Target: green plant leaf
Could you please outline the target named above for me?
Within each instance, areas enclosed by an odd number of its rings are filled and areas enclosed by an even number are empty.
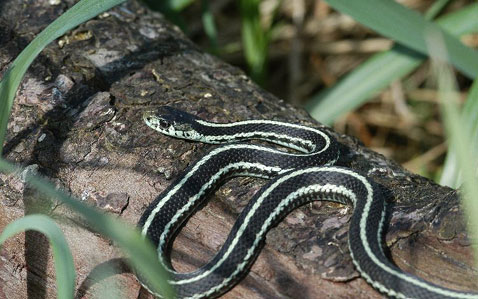
[[[210,42],[211,47],[211,52],[215,54],[219,53],[218,47],[217,36],[217,32],[213,14],[210,9],[209,0],[202,0],[202,15],[201,17],[203,25],[204,30]]]
[[[387,86],[392,82],[399,79],[412,71],[420,65],[427,57],[407,48],[397,44],[391,50],[377,54],[372,57],[349,74],[343,79],[332,87],[327,89],[310,99],[307,104],[306,108],[312,117],[326,124],[330,124],[338,117],[354,109],[364,103],[373,95]],[[472,4],[458,11],[438,19],[437,24],[450,33],[458,36],[467,33],[478,31],[478,4]]]
[[[163,5],[167,6],[172,10],[179,12],[183,10],[193,3],[195,1],[193,0],[162,0],[161,2],[165,3]]]
[[[439,13],[445,6],[449,4],[450,0],[436,0],[429,9],[428,9],[424,15],[424,18],[427,20],[431,20],[436,17]]]
[[[463,115],[472,113],[464,110],[460,112],[459,105],[460,101],[460,97],[457,91],[457,85],[451,68],[446,64],[448,51],[443,37],[440,32],[430,31],[427,41],[429,44],[432,60],[432,73],[437,79],[439,91],[440,106],[448,142],[452,149],[455,156],[459,171],[463,180],[463,192],[461,195],[461,201],[463,208],[470,237],[474,240],[478,240],[478,206],[478,184],[476,184],[476,168],[474,168],[475,163],[470,163],[470,161],[477,161],[478,157],[476,150],[473,147],[473,135],[477,133],[470,131],[478,125],[476,124],[467,123]],[[474,249],[475,257],[475,261],[478,261],[478,250],[476,242],[472,242]],[[473,98],[470,106],[475,106],[477,101]],[[474,90],[470,94],[471,97],[477,96]]]
[[[245,57],[250,70],[250,75],[254,81],[260,84],[264,83],[265,76],[268,53],[269,37],[269,30],[264,29],[260,21],[260,13],[259,8],[260,0],[241,0],[240,5],[242,21],[242,39]]]
[[[73,298],[74,292],[76,274],[71,252],[64,236],[61,230],[55,222],[50,218],[44,215],[28,215],[7,225],[0,236],[0,246],[10,237],[18,233],[28,230],[34,230],[40,232],[46,236],[49,240],[53,250],[53,257],[55,266],[57,291],[58,298],[65,299]]]
[[[69,30],[107,10],[125,1],[126,0],[82,0],[59,17],[42,31],[18,56],[11,65],[0,82],[0,155],[1,155],[6,132],[7,125],[16,91],[26,71],[32,62],[45,46]]]
[[[471,78],[478,76],[478,52],[464,45],[457,39],[450,34],[442,30],[438,25],[426,20],[420,14],[401,5],[395,1],[391,0],[375,0],[359,1],[337,0],[326,0],[330,5],[336,9],[351,16],[356,20],[361,23],[383,35],[388,37],[424,55],[428,55],[430,51],[425,41],[425,37],[428,31],[432,30],[441,32],[445,45],[448,50],[448,55],[451,64]]]
[[[71,197],[61,190],[56,189],[52,184],[39,176],[35,176],[28,172],[24,172],[24,177],[26,181],[36,189],[44,194],[60,201],[79,214],[99,233],[115,242],[128,257],[133,268],[138,270],[145,279],[149,282],[154,291],[161,294],[166,298],[174,298],[174,292],[167,282],[167,272],[159,262],[156,251],[153,246],[148,240],[143,238],[138,230],[109,215],[100,212],[76,199]],[[0,171],[7,173],[21,173],[20,169],[5,160],[0,158]]]
[[[476,79],[473,84],[469,92],[469,94],[463,107],[460,120],[469,132],[468,140],[471,150],[471,155],[474,157],[478,157],[478,79]],[[454,144],[450,144],[443,170],[440,180],[440,184],[452,187],[453,188],[458,188],[463,182],[463,177],[459,170],[455,146]],[[478,167],[478,158],[470,161],[471,168],[477,171]]]

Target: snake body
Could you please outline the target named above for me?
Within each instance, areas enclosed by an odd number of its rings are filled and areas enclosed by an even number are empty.
[[[330,135],[322,130],[300,125],[268,120],[254,120],[231,123],[213,123],[171,107],[164,106],[152,112],[145,112],[143,118],[147,125],[153,129],[169,136],[214,144],[229,143],[213,150],[190,166],[164,191],[151,203],[138,222],[143,236],[147,237],[157,246],[158,256],[170,273],[170,283],[175,287],[177,298],[205,298],[216,297],[226,292],[243,278],[262,248],[267,231],[294,209],[308,202],[319,200],[331,201],[352,205],[354,210],[349,229],[349,247],[353,262],[363,278],[375,288],[388,296],[400,298],[478,298],[478,294],[450,290],[430,283],[404,272],[390,262],[384,253],[382,245],[382,229],[385,218],[385,197],[380,186],[369,179],[350,169],[332,166],[338,159],[338,145]],[[211,261],[197,270],[189,273],[178,273],[172,268],[169,257],[169,250],[174,236],[182,225],[205,200],[208,194],[225,179],[233,176],[253,176],[271,179],[251,200],[239,216],[223,246]],[[267,147],[236,142],[253,139],[263,140],[296,150],[301,153],[290,153]],[[157,297],[161,295],[148,287],[148,282],[139,277],[142,284]]]

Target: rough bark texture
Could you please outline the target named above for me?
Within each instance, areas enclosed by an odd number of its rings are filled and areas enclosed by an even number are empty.
[[[302,110],[292,107],[256,86],[243,72],[201,51],[161,17],[132,1],[82,25],[49,46],[36,60],[24,79],[15,102],[4,153],[8,159],[37,170],[77,197],[132,224],[136,223],[143,210],[188,164],[204,155],[212,146],[187,142],[163,136],[147,128],[141,119],[141,111],[148,107],[170,104],[213,121],[230,121],[264,118],[320,126]],[[478,289],[476,274],[456,191],[437,185],[422,177],[409,173],[393,162],[364,147],[356,139],[331,132],[343,145],[341,164],[366,174],[389,189],[391,204],[386,238],[391,257],[397,265],[438,284],[465,290]],[[378,298],[382,297],[359,277],[352,264],[347,244],[348,221],[352,211],[348,207],[326,203],[316,203],[297,209],[268,234],[267,243],[246,279],[228,293],[224,298],[326,298]],[[0,230],[12,221],[40,209],[58,220],[72,249],[77,273],[78,298],[96,298],[103,282],[91,280],[92,273],[106,264],[117,264],[121,254],[109,241],[94,233],[74,214],[60,204],[43,199],[16,177],[0,175]],[[217,191],[210,203],[194,216],[180,234],[174,245],[173,259],[177,268],[186,271],[204,264],[220,247],[239,212],[263,182],[247,178],[239,178],[230,181]],[[0,298],[54,298],[56,294],[54,269],[48,240],[36,233],[25,233],[9,239],[0,252]],[[69,0],[53,7],[47,0],[2,0],[0,4],[0,69],[2,73],[29,41],[75,1]],[[148,297],[131,273],[126,273],[104,279],[114,282],[124,298]]]

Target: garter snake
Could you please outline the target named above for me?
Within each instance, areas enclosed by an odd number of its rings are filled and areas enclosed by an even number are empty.
[[[390,297],[405,298],[478,298],[478,294],[456,291],[433,284],[400,270],[385,256],[382,245],[382,229],[385,218],[386,199],[381,187],[368,178],[350,169],[333,166],[338,158],[339,151],[336,141],[323,130],[300,125],[268,120],[253,120],[230,123],[213,123],[169,106],[163,106],[154,111],[148,111],[143,114],[144,121],[150,128],[170,136],[212,144],[227,143],[210,152],[187,168],[175,181],[152,202],[140,219],[139,226],[143,236],[147,237],[157,246],[158,256],[170,273],[170,282],[176,290],[178,298],[202,298],[217,297],[226,292],[243,278],[262,248],[267,231],[276,224],[287,214],[299,206],[315,200],[331,201],[352,205],[354,209],[349,228],[349,247],[354,265],[365,280],[375,288]],[[239,216],[222,248],[206,265],[190,273],[178,273],[172,268],[168,252],[175,234],[181,226],[204,201],[210,191],[215,189],[224,179],[233,176],[251,176],[269,178],[269,182],[254,196]],[[252,139],[263,140],[296,150],[300,153],[291,153],[268,147],[238,142]],[[142,284],[156,296],[161,296],[148,289],[148,282],[139,278]]]

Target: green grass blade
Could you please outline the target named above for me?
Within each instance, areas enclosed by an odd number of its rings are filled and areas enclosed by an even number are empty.
[[[461,115],[461,120],[464,124],[470,133],[469,143],[471,144],[472,157],[478,157],[478,79],[476,79],[473,84],[470,90]],[[463,177],[460,173],[458,167],[458,163],[456,155],[456,150],[452,143],[449,148],[440,180],[440,184],[449,186],[457,189],[463,182]],[[478,168],[478,159],[474,160],[471,160],[471,167],[476,171]]]
[[[423,61],[424,57],[399,45],[396,45],[389,51],[377,54],[363,63],[333,87],[322,92],[310,99],[306,107],[311,116],[325,124],[331,124],[338,117],[356,108],[365,102],[373,95],[387,86],[395,80],[409,73]]]
[[[202,21],[204,30],[210,42],[210,44],[211,52],[217,55],[219,52],[218,48],[217,35],[217,31],[214,19],[214,16],[210,9],[209,0],[202,0]]]
[[[419,54],[400,45],[395,45],[391,50],[377,54],[362,64],[334,86],[311,98],[307,104],[306,107],[312,117],[326,124],[330,124],[339,116],[354,109],[362,104],[373,95],[387,86],[392,82],[411,72],[425,60],[425,56]],[[458,11],[438,19],[437,24],[447,31],[457,36],[467,33],[478,31],[478,4],[472,4]]]
[[[436,23],[446,31],[453,35],[458,36],[469,33],[474,33],[478,32],[478,22],[476,17],[478,13],[478,3],[477,3],[466,6],[459,10],[444,16],[437,19]]]
[[[472,136],[471,127],[464,121],[463,114],[468,113],[464,111],[460,113],[459,108],[460,98],[456,87],[457,85],[451,69],[444,61],[447,61],[447,49],[440,32],[431,31],[428,36],[432,57],[433,74],[437,79],[439,90],[439,95],[441,110],[448,140],[454,152],[458,166],[464,182],[463,186],[462,201],[463,210],[466,217],[465,221],[468,225],[468,232],[472,240],[478,240],[478,205],[478,184],[476,184],[476,169],[470,161],[477,161],[478,157],[472,147]],[[478,261],[478,250],[476,242],[472,242],[474,249],[475,257],[475,261]],[[477,96],[474,92],[470,96]]]
[[[92,294],[91,298],[112,299],[125,298],[124,291],[117,287],[120,282],[119,279],[121,279],[117,275],[121,273],[120,265],[111,264],[112,259],[101,264],[96,266],[93,270],[88,273],[88,280],[95,282],[95,290],[94,294]]]
[[[169,18],[170,17],[166,14],[173,13],[179,13],[184,9],[186,8],[196,0],[160,0],[162,1],[154,0],[142,0],[149,8],[153,10],[158,11],[168,16],[165,17]]]
[[[425,41],[425,33],[430,30],[441,31],[445,45],[448,50],[450,62],[459,70],[469,77],[474,79],[478,74],[478,53],[472,49],[463,45],[459,40],[448,33],[441,30],[439,26],[426,20],[418,13],[403,6],[392,0],[374,0],[360,1],[338,0],[326,0],[330,5],[336,9],[351,16],[356,20],[361,23],[383,35],[388,37],[422,54],[428,55],[430,50],[428,48]]]
[[[0,84],[0,154],[1,156],[8,120],[16,91],[26,71],[32,62],[45,46],[69,30],[105,11],[125,1],[126,0],[82,0],[72,7],[59,17],[40,33],[20,54],[14,61],[5,74]]]
[[[50,218],[44,215],[28,215],[13,222],[7,225],[0,236],[0,247],[4,242],[4,241],[15,234],[29,230],[33,230],[38,231],[45,235],[49,240],[53,250],[53,256],[56,273],[56,281],[58,298],[65,299],[73,298],[74,292],[76,274],[72,255],[67,242],[61,230],[55,222]]]
[[[193,3],[196,0],[162,0],[162,2],[165,4],[162,4],[177,12],[179,12],[183,10]]]
[[[159,262],[156,251],[150,242],[142,238],[140,233],[137,229],[127,225],[121,221],[86,205],[80,201],[69,196],[63,191],[55,188],[51,183],[40,177],[32,175],[28,173],[25,177],[26,181],[35,188],[46,195],[56,199],[60,201],[79,214],[97,231],[115,242],[128,257],[135,269],[139,269],[141,274],[150,282],[153,289],[167,298],[173,298],[174,294],[173,289],[167,283],[167,273]],[[20,169],[3,159],[0,159],[0,171],[7,173],[20,173]]]
[[[242,41],[246,60],[250,70],[250,75],[254,81],[260,84],[264,83],[267,62],[269,38],[269,34],[267,30],[263,28],[260,19],[260,13],[259,8],[260,0],[241,0],[240,5],[242,21]]]
[[[451,0],[436,0],[432,5],[426,12],[423,17],[427,20],[431,20],[437,16],[442,10],[450,1]]]

